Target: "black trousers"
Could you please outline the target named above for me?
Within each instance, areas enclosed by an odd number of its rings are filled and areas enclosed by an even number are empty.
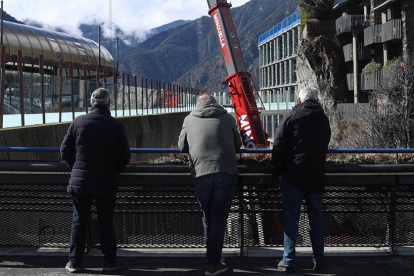
[[[85,252],[87,229],[89,222],[91,206],[94,199],[97,210],[99,229],[99,235],[101,248],[105,261],[111,262],[115,261],[117,248],[116,247],[116,242],[113,221],[113,214],[115,207],[116,195],[106,196],[89,196],[72,194],[73,206],[73,214],[69,257],[71,264],[80,266],[82,262],[84,252]]]

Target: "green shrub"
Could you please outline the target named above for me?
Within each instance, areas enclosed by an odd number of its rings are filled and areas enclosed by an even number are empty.
[[[362,70],[362,72],[365,76],[365,78],[369,77],[370,75],[376,71],[381,69],[381,64],[376,62],[373,60],[365,66]]]
[[[403,61],[401,57],[397,57],[399,58],[395,58],[391,60],[388,60],[384,66],[383,66],[382,70],[394,69],[399,67],[399,65],[400,67]]]
[[[301,12],[301,16],[303,16],[302,12],[304,11],[307,16],[307,18],[316,18],[321,20],[328,19],[330,15],[332,12],[334,0],[299,0],[299,5]],[[306,20],[305,23],[307,22]],[[302,26],[302,21],[301,24]]]

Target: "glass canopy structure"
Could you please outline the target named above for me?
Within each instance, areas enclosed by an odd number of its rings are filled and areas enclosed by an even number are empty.
[[[64,33],[52,31],[25,25],[4,21],[3,34],[3,43],[6,47],[6,53],[8,57],[8,65],[18,54],[18,50],[22,50],[24,67],[32,66],[39,59],[39,55],[43,55],[45,64],[56,64],[62,59],[64,63],[68,63],[72,61],[74,67],[80,68],[86,64],[89,68],[98,66],[109,69],[108,71],[112,71],[117,68],[114,60],[109,51],[94,41],[86,38],[72,36]],[[82,76],[82,73],[77,76]]]

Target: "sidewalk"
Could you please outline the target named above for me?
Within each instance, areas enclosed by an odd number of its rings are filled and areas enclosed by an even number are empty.
[[[315,273],[311,269],[312,265],[307,249],[298,249],[297,270],[289,275],[354,276],[397,276],[414,275],[414,259],[413,248],[409,248],[397,248],[396,253],[401,255],[392,254],[385,249],[363,249],[353,250],[342,248],[327,248],[327,266],[324,271]],[[119,259],[127,264],[128,268],[112,273],[103,273],[101,255],[99,251],[90,252],[84,260],[85,271],[79,275],[122,275],[141,276],[154,275],[181,276],[204,275],[205,258],[200,250],[180,249],[167,250],[161,249],[155,250],[119,250]],[[9,276],[13,275],[26,276],[50,276],[71,275],[64,267],[68,259],[66,250],[47,250],[15,249],[0,250],[0,276]],[[234,251],[228,250],[223,254],[230,269],[225,275],[282,275],[286,273],[277,272],[274,265],[276,259],[275,254],[281,256],[281,249],[261,249],[247,250],[247,255],[257,257],[241,257]]]

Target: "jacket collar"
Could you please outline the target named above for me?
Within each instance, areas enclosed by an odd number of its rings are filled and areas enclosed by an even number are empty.
[[[105,113],[109,115],[111,115],[111,113],[109,109],[106,105],[94,105],[91,110],[94,111],[100,111]]]

